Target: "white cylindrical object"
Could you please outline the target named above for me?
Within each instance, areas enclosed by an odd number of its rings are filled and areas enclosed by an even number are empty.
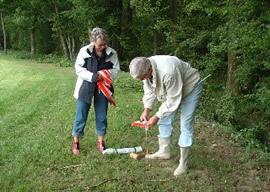
[[[107,154],[113,154],[117,153],[116,149],[110,148],[107,149],[102,152],[104,154],[102,155]]]
[[[118,148],[120,149],[109,148],[103,151],[104,156],[106,154],[113,154],[117,153],[120,154],[135,153],[142,152],[143,150],[141,146],[136,146],[138,147],[128,148]]]

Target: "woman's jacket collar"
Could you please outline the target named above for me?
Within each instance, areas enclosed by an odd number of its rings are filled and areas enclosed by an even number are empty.
[[[105,50],[107,56],[110,56],[116,52],[113,50],[113,49],[106,45]],[[88,47],[88,49],[92,55],[94,48],[94,44],[95,43],[91,42]]]

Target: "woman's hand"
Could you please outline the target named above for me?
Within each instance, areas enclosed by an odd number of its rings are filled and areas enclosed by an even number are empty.
[[[103,76],[99,74],[97,76],[97,81],[102,81],[103,80]]]

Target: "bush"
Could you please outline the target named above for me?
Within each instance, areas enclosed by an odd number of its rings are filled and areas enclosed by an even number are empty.
[[[15,57],[17,59],[32,59],[31,53],[30,52],[22,51],[12,50],[8,50],[7,54],[13,56],[11,57]]]
[[[255,89],[253,94],[241,95],[236,96],[226,92],[226,88],[224,84],[213,82],[204,82],[204,90],[200,100],[199,106],[198,115],[210,121],[214,121],[226,127],[229,129],[233,128],[233,136],[234,140],[252,148],[260,148],[269,151],[269,140],[270,136],[269,125],[270,112],[269,108],[270,104],[270,94],[268,86],[267,88],[268,83],[265,83],[258,85],[256,91]]]
[[[267,133],[266,126],[264,125],[257,125],[257,126],[246,128],[241,129],[240,131],[236,132],[233,133],[232,136],[235,141],[251,148],[258,148],[262,149],[266,152],[268,152],[270,151],[269,144],[269,133]]]
[[[47,63],[56,64],[61,67],[69,67],[74,65],[74,62],[62,56],[57,55],[53,54],[50,54],[46,55],[38,56],[37,61],[41,63]]]
[[[129,70],[129,64],[130,62],[126,60],[127,61],[121,61],[120,64],[120,69],[123,71],[128,72]]]

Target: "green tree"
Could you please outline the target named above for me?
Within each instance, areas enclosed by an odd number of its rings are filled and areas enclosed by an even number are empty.
[[[165,35],[172,25],[173,24],[171,16],[172,15],[167,13],[170,11],[170,7],[166,1],[160,1],[162,0],[155,1],[149,0],[145,1],[141,0],[131,0],[131,7],[134,11],[133,24],[137,27],[133,28],[139,45],[140,54],[146,55],[164,54],[169,52],[164,49],[164,45],[166,36]]]

